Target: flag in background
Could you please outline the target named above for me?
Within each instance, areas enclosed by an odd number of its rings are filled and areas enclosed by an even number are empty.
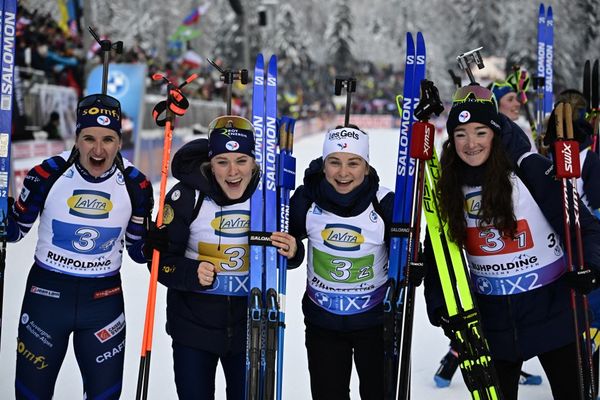
[[[79,37],[79,16],[80,8],[78,0],[67,0],[67,8],[69,17],[68,18],[68,23],[69,27],[72,37]]]
[[[199,22],[200,21],[200,17],[205,14],[210,5],[207,1],[207,3],[205,3],[201,6],[194,8],[194,10],[187,16],[183,19],[182,24],[187,26],[192,25]]]
[[[76,37],[79,35],[78,28],[77,7],[76,0],[59,0],[57,1],[60,14],[60,20],[58,21],[58,25],[65,34],[68,34],[72,37]]]
[[[65,0],[58,0],[58,6],[60,13],[60,18],[58,22],[58,25],[62,31],[66,34],[69,34],[68,19],[68,13],[67,6],[65,2]]]

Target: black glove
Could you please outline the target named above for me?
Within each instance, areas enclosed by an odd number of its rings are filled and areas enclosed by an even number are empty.
[[[598,276],[597,272],[587,266],[586,268],[581,270],[575,271],[570,271],[566,272],[563,276],[563,280],[565,281],[566,285],[580,294],[586,295],[595,289],[599,287],[599,283]]]
[[[155,249],[161,252],[166,252],[169,248],[169,239],[166,225],[162,225],[159,227],[156,226],[155,222],[147,223],[147,233],[144,239],[144,244],[143,249],[144,255],[148,261],[152,259],[153,251]]]
[[[408,267],[409,269],[408,279],[411,284],[416,287],[420,286],[426,274],[426,268],[423,262],[410,262]]]

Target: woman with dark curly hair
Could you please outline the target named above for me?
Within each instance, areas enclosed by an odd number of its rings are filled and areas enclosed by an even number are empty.
[[[563,225],[563,211],[560,201],[562,191],[549,160],[530,151],[528,140],[518,126],[497,111],[490,90],[472,84],[459,89],[454,96],[454,102],[447,121],[448,139],[444,144],[440,160],[441,174],[437,188],[442,219],[448,226],[451,239],[465,250],[475,298],[479,307],[485,336],[488,341],[504,400],[516,400],[521,367],[524,361],[537,356],[550,382],[554,399],[572,399],[579,387],[572,311],[570,303],[570,288],[585,294],[594,287],[598,273],[596,266],[600,265],[600,226],[587,209],[580,205],[586,267],[583,273],[568,272],[562,245]],[[444,325],[445,310],[437,270],[433,265],[432,251],[429,247],[426,251],[426,260],[432,272],[426,279],[426,298],[430,320],[435,325]]]

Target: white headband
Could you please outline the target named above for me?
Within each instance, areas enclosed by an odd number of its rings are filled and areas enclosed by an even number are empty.
[[[369,161],[369,138],[367,134],[361,130],[348,127],[343,127],[332,130],[326,133],[323,145],[323,161],[331,154],[337,152],[351,153],[360,156],[368,163]]]

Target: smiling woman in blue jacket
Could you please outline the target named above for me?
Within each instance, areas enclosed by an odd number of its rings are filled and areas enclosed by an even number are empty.
[[[361,399],[383,399],[383,300],[387,278],[388,242],[385,228],[391,220],[393,204],[393,192],[380,186],[376,170],[369,165],[369,148],[368,135],[356,127],[339,127],[325,134],[322,157],[312,161],[305,173],[304,184],[296,190],[290,202],[290,233],[299,239],[308,238],[307,260],[307,286],[303,301],[306,330],[306,344],[313,399],[350,399],[349,386],[353,360],[359,376]]]
[[[161,252],[158,280],[167,287],[167,332],[172,339],[175,381],[179,399],[214,399],[216,370],[219,361],[225,372],[227,400],[241,400],[245,398],[246,349],[249,257],[248,235],[250,224],[250,198],[259,183],[260,171],[254,159],[254,129],[249,121],[239,116],[221,116],[210,123],[208,140],[203,138],[187,143],[175,154],[172,164],[172,174],[179,182],[170,190],[165,199],[164,221],[169,239],[168,251]],[[274,232],[271,238],[279,253],[291,259],[299,248],[295,239],[287,233]],[[299,265],[290,259],[289,267]]]
[[[583,205],[579,206],[587,273],[579,275],[568,272],[562,245],[563,229],[562,189],[559,182],[555,180],[551,161],[537,154],[530,153],[527,139],[522,131],[506,117],[497,113],[490,91],[478,86],[468,86],[457,90],[447,124],[449,138],[444,144],[440,163],[442,172],[437,186],[441,214],[448,226],[451,238],[465,249],[474,292],[481,314],[484,335],[488,341],[504,399],[516,400],[520,371],[523,361],[537,356],[548,377],[554,399],[570,400],[578,390],[577,366],[572,311],[570,301],[570,288],[583,292],[591,290],[598,274],[596,267],[600,265],[600,226]],[[426,298],[430,320],[438,326],[445,309],[439,281],[430,249],[426,247],[426,261],[431,272],[426,279]]]

